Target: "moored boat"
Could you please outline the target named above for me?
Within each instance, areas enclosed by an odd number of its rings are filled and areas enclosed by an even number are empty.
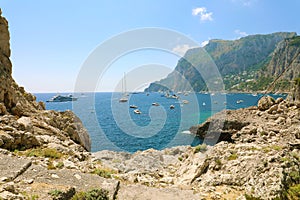
[[[61,95],[57,95],[51,98],[52,99],[45,101],[48,102],[64,102],[73,101],[77,101],[78,98],[76,97],[72,97],[74,96],[70,94],[70,95],[65,96]]]
[[[137,109],[135,109],[134,112],[136,114],[141,114],[141,111]]]

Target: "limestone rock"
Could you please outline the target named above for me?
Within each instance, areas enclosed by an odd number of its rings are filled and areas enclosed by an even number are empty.
[[[78,146],[74,148],[90,151],[91,147],[91,142],[87,131],[83,126],[79,118],[70,111],[59,113],[54,111],[50,112],[45,112],[45,104],[41,102],[38,103],[35,96],[25,91],[24,87],[19,87],[13,79],[11,75],[12,65],[9,58],[10,56],[10,50],[8,24],[4,17],[0,16],[0,116],[4,116],[0,121],[0,129],[6,132],[0,134],[0,147],[12,150],[18,148],[28,148],[45,145],[46,141],[40,139],[47,135],[53,135],[55,139],[61,143],[63,141],[70,140],[69,144],[74,143],[78,144]],[[5,129],[1,127],[8,127]]]
[[[274,98],[273,98],[269,96],[263,96],[258,102],[258,109],[262,111],[264,111],[268,109],[273,105],[275,104],[275,102]]]

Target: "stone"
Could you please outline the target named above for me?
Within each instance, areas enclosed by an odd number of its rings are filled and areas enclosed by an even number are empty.
[[[270,96],[263,96],[258,102],[258,108],[260,111],[264,111],[270,108],[271,106],[275,104],[275,102],[274,98],[273,98]]]
[[[71,161],[67,160],[66,160],[63,162],[64,166],[65,167],[69,169],[77,169],[76,165]]]
[[[272,114],[276,114],[276,113],[278,109],[278,104],[276,104],[272,106],[267,110],[267,113]]]
[[[3,115],[7,113],[7,111],[5,105],[2,103],[0,103],[0,115]]]
[[[24,116],[20,118],[16,121],[22,126],[22,130],[31,131],[32,131],[33,126],[31,121],[30,117],[24,117]]]

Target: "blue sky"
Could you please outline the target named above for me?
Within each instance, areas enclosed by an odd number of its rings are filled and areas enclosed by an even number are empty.
[[[122,1],[94,0],[81,1],[75,0],[70,1],[66,0],[31,0],[21,1],[1,0],[0,5],[3,15],[8,19],[10,28],[13,69],[13,76],[17,82],[31,92],[54,92],[73,91],[77,76],[84,61],[97,46],[111,37],[120,33],[134,29],[146,27],[157,27],[175,30],[195,40],[200,44],[210,39],[234,39],[251,34],[263,34],[281,31],[291,31],[300,33],[300,24],[298,15],[300,6],[300,0],[273,1],[269,0],[146,0],[126,0]],[[115,63],[100,82],[105,82],[104,86],[99,87],[99,91],[112,91],[115,87],[115,82],[119,80],[122,74],[134,66],[152,63],[159,63],[167,66],[171,69],[175,67],[178,57],[164,52],[147,51],[144,55],[140,53],[134,54]],[[157,80],[167,74],[158,74]]]

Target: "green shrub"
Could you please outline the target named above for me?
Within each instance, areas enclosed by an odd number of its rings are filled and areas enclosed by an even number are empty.
[[[222,164],[221,160],[220,159],[216,159],[215,161],[218,166],[221,166]]]
[[[91,173],[96,174],[104,178],[110,178],[113,176],[111,175],[117,173],[113,170],[105,168],[97,168]]]
[[[55,190],[57,189],[53,190],[47,193],[50,195],[54,197],[57,197],[63,194],[63,192],[59,190]]]
[[[107,190],[101,189],[92,189],[92,190],[85,192],[80,192],[74,195],[71,200],[109,200],[108,194],[109,194]]]
[[[263,200],[260,198],[254,197],[250,195],[246,194],[244,195],[246,199],[247,200]]]
[[[204,142],[203,144],[197,145],[194,150],[194,153],[203,152],[207,150],[207,146]]]
[[[26,152],[25,155],[29,157],[43,157],[57,159],[61,158],[63,155],[63,154],[59,152],[55,149],[50,148],[46,148],[42,149],[43,148],[40,148],[36,149],[32,149]]]
[[[298,185],[293,186],[288,189],[287,194],[289,200],[295,200],[300,199],[300,184],[296,184]]]

